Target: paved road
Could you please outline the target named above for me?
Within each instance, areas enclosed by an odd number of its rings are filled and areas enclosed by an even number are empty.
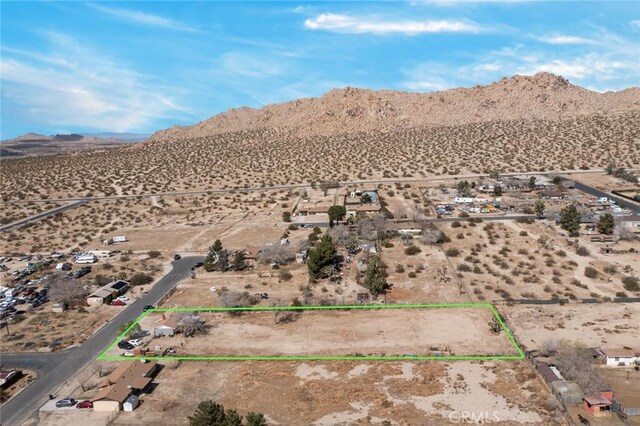
[[[42,212],[37,214],[11,223],[0,227],[0,233],[24,226],[25,225],[55,214],[64,212],[64,211],[78,207],[85,204],[90,201],[82,199],[77,201],[74,201],[69,204]]]
[[[48,394],[53,394],[57,397],[63,397],[67,395],[55,395],[58,388],[96,358],[113,340],[117,335],[116,331],[120,325],[132,321],[140,315],[145,305],[154,305],[183,279],[189,276],[193,264],[204,259],[201,255],[183,258],[173,263],[173,269],[153,286],[147,294],[128,306],[113,320],[108,323],[80,346],[62,351],[51,353],[0,353],[0,362],[3,368],[21,368],[35,370],[38,375],[37,380],[3,406],[0,415],[0,424],[5,425],[16,425],[33,415],[48,398]]]
[[[93,201],[127,199],[146,198],[157,196],[168,196],[199,195],[211,193],[223,193],[246,192],[274,190],[305,188],[309,187],[311,183],[302,183],[297,184],[253,187],[203,190],[171,192],[151,193],[132,195],[99,196],[95,197],[75,197],[55,199],[12,200],[0,204],[13,204],[36,203],[56,202]],[[338,182],[339,186],[362,184],[380,184],[443,181],[454,179],[469,179],[483,177],[489,177],[489,174],[466,174],[464,175],[452,175],[432,177],[390,178],[344,181]],[[605,170],[602,169],[574,171],[576,170],[563,171],[531,172],[503,173],[499,176],[542,175],[570,175],[576,173],[600,173]]]
[[[606,197],[612,199],[621,207],[626,207],[630,211],[635,214],[640,214],[640,205],[637,204],[625,199],[597,189],[587,185],[575,181],[575,188],[587,194],[591,195],[595,197]]]

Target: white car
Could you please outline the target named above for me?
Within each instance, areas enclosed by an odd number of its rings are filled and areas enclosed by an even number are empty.
[[[128,343],[132,345],[137,347],[138,346],[142,345],[142,340],[138,339],[133,339],[128,341]]]
[[[210,287],[210,291],[213,292],[217,292],[217,288],[215,287]]]
[[[131,352],[127,352],[129,351],[122,353],[121,356],[124,357],[132,357],[135,355]]]
[[[125,302],[129,301],[129,298],[125,296],[120,296],[115,299],[123,302]]]

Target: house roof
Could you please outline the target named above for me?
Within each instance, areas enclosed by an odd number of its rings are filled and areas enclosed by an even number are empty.
[[[305,212],[303,211],[314,213],[327,213],[329,209],[332,206],[312,206],[310,207],[302,207],[298,208],[299,213],[300,212]]]
[[[613,358],[617,357],[624,358],[634,357],[634,353],[630,350],[622,349],[602,349],[603,353],[609,358]]]
[[[612,403],[600,393],[596,393],[594,394],[585,395],[583,398],[588,404],[592,406],[595,405],[609,405]]]
[[[375,212],[380,210],[381,206],[378,204],[373,203],[371,204],[367,204],[356,206],[349,206],[346,210],[352,211],[356,211],[356,212],[360,211],[365,212]]]
[[[132,391],[132,390],[125,385],[119,384],[112,385],[102,388],[94,397],[91,401],[107,400],[116,401],[121,404],[128,398]],[[148,380],[151,381],[151,379]]]
[[[539,361],[538,363],[537,361],[537,367],[539,371],[545,380],[546,382],[551,383],[558,380],[562,380],[561,379],[551,368],[547,363]]]
[[[123,383],[125,387],[130,387],[134,389],[143,389],[152,380],[148,377],[156,368],[157,364],[155,361],[149,362],[143,362],[133,360],[135,361],[124,362],[119,365],[104,381],[100,383],[99,387],[106,387],[115,384],[119,385]]]
[[[389,230],[394,230],[413,229],[420,230],[422,229],[422,225],[416,222],[395,222],[393,223],[389,223],[386,225],[386,229]]]

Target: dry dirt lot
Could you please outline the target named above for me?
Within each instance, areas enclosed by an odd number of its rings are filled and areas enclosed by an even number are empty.
[[[201,313],[201,318],[211,327],[208,336],[189,338],[180,336],[155,338],[149,346],[179,347],[179,355],[216,356],[293,356],[297,355],[340,356],[400,356],[404,354],[429,355],[432,348],[453,355],[518,355],[505,334],[494,335],[487,324],[492,318],[492,312],[486,308],[421,308],[417,309],[392,309],[304,311],[295,322],[276,325],[274,311],[244,312],[239,317],[224,313]],[[141,324],[143,330],[152,332],[154,326],[162,321],[161,314],[152,314],[144,318]]]
[[[640,339],[640,304],[635,303],[625,304],[579,304],[538,306],[524,305],[505,306],[501,307],[501,311],[520,343],[529,350],[538,349],[548,340],[554,339],[559,340],[565,339],[580,342],[587,346],[598,346],[612,348],[621,348],[625,346],[636,346]]]
[[[566,424],[556,403],[530,366],[524,361],[504,362],[333,362],[183,362],[176,368],[169,366],[162,371],[157,378],[158,385],[152,394],[145,396],[143,404],[133,413],[121,413],[113,423],[117,425],[167,424],[188,424],[186,417],[192,414],[199,400],[212,399],[243,414],[251,411],[264,413],[271,425],[329,425],[380,424],[386,420],[395,425],[447,425],[463,412],[473,412],[477,415],[496,416],[506,425],[559,425]]]

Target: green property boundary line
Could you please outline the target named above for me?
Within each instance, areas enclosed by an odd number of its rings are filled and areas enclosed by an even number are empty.
[[[414,360],[440,360],[444,361],[461,360],[521,360],[525,358],[525,354],[493,305],[488,303],[455,303],[453,304],[401,304],[379,305],[346,305],[324,306],[305,306],[241,307],[237,308],[215,307],[203,308],[199,307],[191,308],[158,308],[150,309],[143,313],[98,356],[98,360],[109,361],[143,360],[218,361],[318,361],[341,360],[377,360],[381,361]],[[150,313],[155,312],[214,312],[237,311],[276,311],[299,310],[350,310],[365,309],[369,310],[386,309],[466,308],[464,307],[483,308],[489,308],[502,329],[519,355],[479,355],[457,356],[161,356],[139,357],[110,356],[106,355],[120,340],[124,339],[131,329]]]

